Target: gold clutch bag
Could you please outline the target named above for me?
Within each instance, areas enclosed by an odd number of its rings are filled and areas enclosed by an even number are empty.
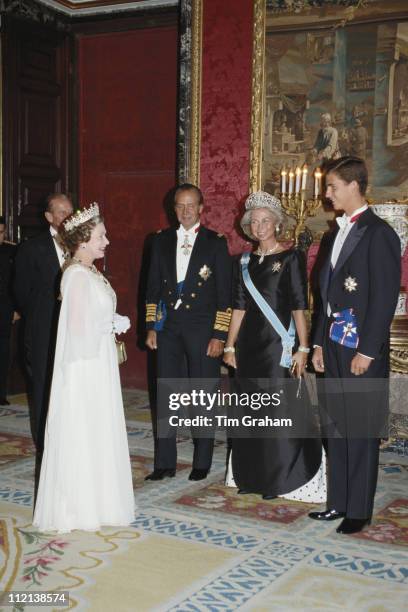
[[[125,342],[123,341],[118,340],[115,335],[115,341],[117,352],[118,364],[120,365],[125,362],[126,362],[127,358],[126,347]]]

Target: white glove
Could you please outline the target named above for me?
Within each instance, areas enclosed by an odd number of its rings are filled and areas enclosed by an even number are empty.
[[[114,333],[121,334],[126,332],[130,327],[131,326],[129,318],[126,316],[122,316],[116,313],[114,313],[113,320],[113,329]]]

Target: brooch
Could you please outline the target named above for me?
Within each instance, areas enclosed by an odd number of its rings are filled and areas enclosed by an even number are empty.
[[[208,279],[212,273],[211,269],[206,265],[205,265],[200,269],[199,273],[200,277],[204,280],[208,280]]]
[[[282,265],[281,262],[277,261],[272,266],[272,272],[275,273],[280,271]]]
[[[344,337],[353,337],[356,333],[357,335],[357,330],[356,326],[349,322],[344,326],[343,327],[343,331]]]
[[[345,279],[344,284],[344,289],[350,293],[357,290],[358,284],[355,278],[349,276]]]

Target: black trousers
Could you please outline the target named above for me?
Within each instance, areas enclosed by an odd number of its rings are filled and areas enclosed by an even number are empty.
[[[357,377],[350,373],[350,365],[356,351],[338,344],[330,340],[327,332],[323,348],[325,370],[325,385],[326,393],[324,405],[325,433],[327,437],[328,467],[328,507],[345,513],[348,518],[363,519],[371,518],[377,481],[379,452],[379,440],[381,425],[385,418],[388,406],[388,358],[373,361],[365,374]]]
[[[31,430],[33,439],[38,453],[42,454],[44,443],[44,439],[51,383],[52,379],[56,337],[54,327],[50,325],[44,326],[25,330],[25,363],[29,381],[29,401]]]
[[[158,379],[201,379],[211,379],[218,380],[220,376],[220,358],[211,358],[206,355],[208,344],[212,336],[212,328],[213,322],[205,319],[187,319],[184,313],[175,311],[169,313],[163,330],[158,333],[158,355],[157,363]],[[176,439],[177,427],[169,427],[163,438],[163,429],[159,424],[168,420],[172,413],[169,408],[168,402],[161,401],[159,392],[157,411],[157,421],[155,431],[155,468],[162,468],[175,469],[177,460]],[[193,432],[194,453],[193,458],[193,468],[210,470],[214,444],[214,437],[195,437]]]
[[[10,354],[10,339],[12,326],[13,310],[7,304],[3,305],[0,302],[0,399],[5,399],[7,394],[7,381],[9,368]]]

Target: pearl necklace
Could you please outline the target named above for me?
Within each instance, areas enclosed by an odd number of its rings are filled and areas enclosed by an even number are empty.
[[[279,246],[279,243],[277,242],[274,247],[265,251],[261,251],[259,247],[258,248],[255,252],[256,255],[260,255],[260,260],[259,258],[258,264],[262,264],[264,260],[265,256],[269,255],[275,252]]]

